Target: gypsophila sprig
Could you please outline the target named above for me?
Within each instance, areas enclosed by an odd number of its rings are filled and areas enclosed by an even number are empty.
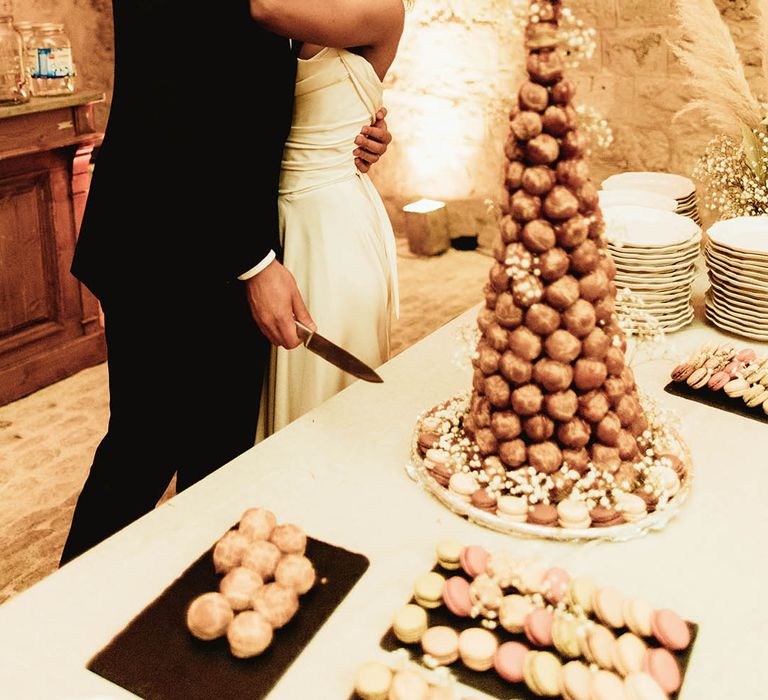
[[[614,141],[614,137],[612,129],[603,115],[591,106],[578,105],[575,109],[579,117],[579,125],[582,131],[589,137],[592,144],[602,149],[606,149],[610,147]]]

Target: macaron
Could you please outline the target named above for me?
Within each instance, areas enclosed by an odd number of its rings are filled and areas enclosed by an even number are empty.
[[[546,608],[535,608],[527,617],[525,621],[524,628],[525,635],[532,645],[539,647],[547,647],[553,644],[552,632],[554,617],[552,611]]]
[[[439,418],[433,415],[427,415],[420,421],[420,427],[423,431],[437,433],[441,433],[442,432],[443,421]]]
[[[714,373],[709,379],[708,384],[708,388],[714,391],[718,391],[724,388],[724,387],[732,378],[730,373],[721,369],[720,371]]]
[[[527,522],[529,506],[527,499],[516,496],[506,495],[499,498],[497,504],[497,511],[496,513],[499,518],[510,522],[522,523]]]
[[[548,602],[555,604],[559,602],[564,597],[567,592],[571,577],[569,573],[563,569],[558,567],[551,567],[545,572],[542,585],[542,592]]]
[[[580,639],[582,654],[590,663],[594,663],[604,669],[609,670],[613,669],[614,648],[616,643],[616,639],[612,632],[605,626],[598,624],[594,624],[585,628]]]
[[[702,366],[692,372],[690,376],[686,379],[686,383],[694,389],[698,389],[706,386],[711,375],[711,371],[709,368]]]
[[[528,522],[535,525],[551,527],[558,525],[558,513],[556,507],[550,504],[538,503],[531,507],[528,513]]]
[[[744,348],[744,349],[737,351],[735,356],[735,360],[746,363],[754,361],[758,357],[754,349],[748,348]]]
[[[671,652],[664,647],[648,649],[643,666],[643,670],[650,675],[667,694],[675,693],[680,687],[682,679],[678,662]]]
[[[590,516],[594,527],[609,527],[621,524],[625,521],[623,517],[619,512],[612,508],[601,505],[596,505],[590,512]]]
[[[440,625],[428,628],[421,638],[421,644],[423,652],[432,657],[438,665],[449,665],[458,659],[459,651],[459,635],[452,627]]]
[[[730,375],[732,379],[736,377],[737,374],[741,369],[744,364],[739,361],[733,360],[724,367],[723,371]]]
[[[571,579],[567,596],[568,600],[574,605],[579,607],[587,616],[593,612],[592,600],[597,590],[597,585],[593,579],[585,576],[579,576]]]
[[[511,683],[518,683],[523,681],[523,669],[525,657],[530,651],[528,647],[520,642],[512,641],[503,643],[499,646],[494,657],[494,668],[500,677],[504,680]]]
[[[470,499],[471,505],[479,509],[492,514],[496,512],[497,504],[496,496],[492,492],[485,488],[479,488],[471,494]]]
[[[568,662],[562,667],[561,682],[561,694],[565,700],[590,700],[592,674],[587,666],[580,661],[574,660]]]
[[[590,700],[625,700],[624,685],[622,678],[613,672],[605,670],[599,670],[592,676]]]
[[[579,640],[579,629],[585,621],[568,614],[560,614],[556,613],[552,627],[552,636],[554,647],[563,657],[567,658],[574,659],[581,655]]]
[[[524,596],[516,594],[511,594],[503,597],[499,612],[499,622],[506,631],[515,634],[523,632],[528,615],[533,611],[534,606],[530,599]]]
[[[695,369],[695,365],[688,361],[686,361],[676,366],[671,373],[671,379],[675,382],[685,382]]]
[[[472,474],[465,472],[456,472],[450,476],[448,489],[449,488],[450,492],[469,504],[471,499],[471,495],[478,489],[478,484],[475,478]]]
[[[745,394],[743,398],[750,409],[761,405],[768,399],[768,389],[761,384],[758,384],[756,390],[750,394]]]
[[[735,398],[743,396],[749,388],[749,383],[739,376],[738,378],[733,379],[724,385],[723,389],[728,396]]]
[[[443,591],[445,583],[445,578],[440,574],[436,572],[428,572],[418,577],[414,585],[414,597],[417,603],[425,608],[431,609],[439,607],[443,601]]]
[[[591,519],[588,506],[583,502],[573,499],[565,499],[557,505],[558,522],[561,527],[568,529],[585,529],[590,527],[591,523]]]
[[[641,638],[630,632],[626,632],[618,637],[614,649],[613,666],[622,676],[626,677],[632,673],[641,671],[647,651],[647,645]]]
[[[637,598],[634,598],[625,600],[623,610],[626,625],[631,632],[641,637],[650,637],[652,634],[652,618],[654,611],[653,607],[647,601]]]
[[[417,442],[419,447],[425,452],[428,450],[433,449],[437,447],[440,439],[440,434],[432,432],[422,431],[418,434]]]
[[[436,547],[436,554],[439,565],[444,569],[452,571],[460,569],[460,555],[464,545],[458,540],[451,538],[446,538],[439,541]]]
[[[390,687],[388,696],[388,700],[427,700],[429,689],[429,685],[422,675],[416,671],[408,670],[400,670],[394,674]]]
[[[464,547],[460,555],[460,562],[461,566],[466,573],[473,578],[485,572],[488,563],[489,553],[482,547],[478,545],[470,545]]]
[[[450,612],[459,617],[469,617],[472,611],[473,603],[471,595],[469,582],[464,578],[460,576],[455,576],[449,578],[445,583],[443,590],[443,601]]]
[[[607,586],[598,589],[594,594],[592,603],[594,611],[599,620],[608,626],[615,629],[623,627],[625,623],[623,612],[624,597],[615,587]]]
[[[362,700],[387,700],[387,698],[393,675],[389,667],[381,662],[369,661],[361,665],[358,669],[355,677],[354,686],[355,694]]]
[[[624,689],[627,700],[668,700],[668,696],[651,676],[643,672],[629,674],[624,680]]]
[[[560,695],[562,665],[555,655],[549,652],[532,651],[525,657],[523,671],[525,683],[534,694],[544,697],[556,697]]]
[[[452,455],[446,450],[435,448],[431,448],[426,451],[424,458],[424,463],[427,468],[430,468],[437,465],[449,465],[452,461]]]
[[[424,609],[418,605],[408,604],[399,608],[396,612],[393,619],[392,628],[395,635],[400,642],[407,644],[413,644],[419,642],[428,625],[427,615]]]
[[[629,493],[623,493],[617,500],[617,508],[622,514],[624,518],[627,522],[636,522],[643,519],[647,514],[647,504],[643,499],[636,495]]]
[[[685,649],[690,645],[691,637],[690,630],[686,622],[674,611],[667,609],[659,609],[654,612],[651,619],[651,626],[653,634],[660,643],[667,648],[673,650],[681,650]]]
[[[459,654],[464,665],[474,671],[485,671],[493,667],[495,655],[499,645],[498,641],[495,635],[487,629],[479,627],[472,627],[463,630],[459,635]]]

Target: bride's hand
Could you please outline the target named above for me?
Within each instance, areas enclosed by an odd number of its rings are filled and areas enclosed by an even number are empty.
[[[302,344],[296,332],[295,320],[299,321],[313,330],[317,328],[307,309],[292,273],[275,259],[262,271],[245,281],[248,300],[253,317],[262,332],[273,345],[292,349]]]
[[[357,147],[353,152],[355,159],[355,164],[360,172],[367,173],[372,165],[385,153],[389,144],[392,140],[392,136],[388,129],[385,119],[387,111],[383,106],[376,115],[376,120],[373,125],[364,127],[361,133],[355,140]]]

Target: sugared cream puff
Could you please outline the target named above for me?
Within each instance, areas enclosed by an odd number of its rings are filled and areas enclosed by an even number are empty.
[[[529,384],[518,388],[512,392],[511,401],[513,410],[520,416],[529,416],[540,412],[543,402],[543,395],[539,387],[533,384]]]
[[[514,279],[512,283],[512,292],[515,303],[520,307],[527,308],[542,300],[544,293],[544,287],[540,279],[536,275],[531,273]]]
[[[254,611],[248,610],[237,615],[228,628],[227,635],[230,651],[235,658],[251,658],[264,652],[270,645],[273,639],[273,628],[262,615]]]
[[[597,320],[593,305],[589,302],[583,299],[577,299],[563,314],[563,321],[567,330],[576,337],[586,339],[595,329]]]
[[[545,336],[549,335],[559,328],[561,319],[559,312],[546,304],[542,303],[538,303],[531,306],[525,313],[525,325],[535,333],[541,336]]]
[[[567,275],[555,281],[548,286],[545,291],[545,298],[550,305],[559,310],[564,310],[571,306],[579,297],[579,283],[573,276]]]
[[[577,388],[582,391],[589,391],[601,387],[607,378],[607,370],[605,365],[602,361],[583,358],[579,358],[574,365],[574,383]]]
[[[578,409],[578,398],[576,394],[573,390],[568,389],[564,391],[559,391],[555,393],[549,394],[545,397],[544,404],[546,413],[555,420],[560,421],[567,421],[574,417]]]
[[[542,348],[541,338],[535,333],[525,326],[520,326],[509,333],[508,346],[517,356],[530,361],[534,360],[541,354]]]
[[[548,282],[553,282],[559,279],[565,275],[569,268],[570,260],[567,253],[560,248],[552,248],[541,255],[539,259],[539,268],[542,279]]]
[[[533,367],[530,361],[518,356],[510,350],[506,350],[501,357],[499,369],[503,377],[516,386],[520,386],[526,384],[530,381],[533,371]]]
[[[269,539],[272,532],[277,523],[275,515],[269,510],[262,508],[248,508],[242,515],[238,525],[238,530],[245,535],[252,541]]]
[[[554,360],[565,363],[570,363],[580,356],[581,350],[581,343],[578,338],[568,331],[563,329],[558,329],[545,339],[544,348],[548,356]]]
[[[218,592],[209,592],[201,595],[192,600],[186,611],[186,624],[192,635],[201,640],[208,641],[219,638],[225,634],[228,627],[234,618],[234,613],[225,596]]]
[[[558,470],[562,464],[562,453],[559,447],[552,440],[539,443],[528,446],[528,460],[530,465],[535,468],[538,473],[551,474]]]
[[[291,523],[285,523],[276,526],[270,536],[270,541],[284,554],[296,554],[303,555],[306,548],[307,538],[301,527]]]
[[[270,583],[257,590],[253,600],[253,609],[258,613],[275,629],[282,627],[290,621],[298,610],[299,602],[297,594],[293,589],[278,583]]]
[[[557,392],[566,390],[570,386],[573,376],[573,371],[571,365],[564,362],[546,358],[543,358],[537,362],[534,368],[534,378],[537,384],[541,386],[548,392]]]
[[[547,217],[555,220],[562,221],[574,216],[579,212],[579,200],[568,188],[562,185],[556,185],[546,196],[543,203],[543,210]]]

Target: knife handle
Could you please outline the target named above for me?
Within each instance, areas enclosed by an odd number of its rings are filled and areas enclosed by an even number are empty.
[[[297,320],[295,320],[295,323],[298,336],[301,340],[305,347],[309,342],[314,334],[312,330]]]

